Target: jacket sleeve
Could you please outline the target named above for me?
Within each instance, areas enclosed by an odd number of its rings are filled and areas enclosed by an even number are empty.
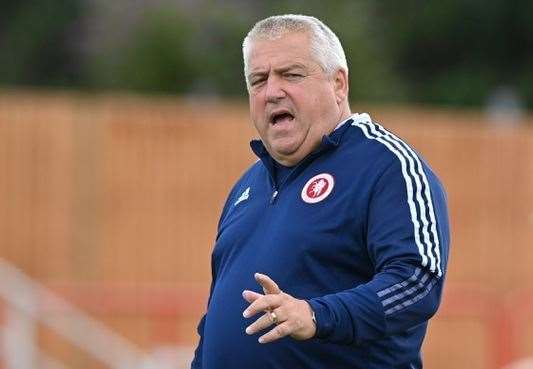
[[[387,168],[376,182],[369,201],[366,229],[366,246],[376,272],[371,280],[354,288],[309,300],[317,319],[317,338],[333,342],[350,344],[383,338],[403,332],[428,320],[436,311],[439,306],[447,264],[449,237],[448,218],[445,192],[437,178],[421,160],[413,162],[410,172],[405,164],[396,160]]]

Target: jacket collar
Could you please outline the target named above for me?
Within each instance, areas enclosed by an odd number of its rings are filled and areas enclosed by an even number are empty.
[[[328,135],[323,135],[320,146],[315,150],[306,156],[302,161],[306,160],[310,156],[314,157],[326,151],[334,149],[338,147],[344,134],[348,128],[354,120],[354,114],[348,118],[337,125],[337,127]],[[250,146],[252,150],[263,162],[267,167],[270,167],[271,158],[263,143],[260,139],[255,139],[250,142]],[[269,163],[267,166],[267,161]]]

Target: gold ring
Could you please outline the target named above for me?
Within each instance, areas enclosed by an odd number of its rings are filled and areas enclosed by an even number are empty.
[[[275,312],[271,311],[269,312],[270,316],[271,320],[272,320],[273,324],[278,324],[278,318]]]

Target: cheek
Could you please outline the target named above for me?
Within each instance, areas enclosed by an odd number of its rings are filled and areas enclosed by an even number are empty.
[[[249,106],[250,114],[255,124],[255,122],[257,119],[259,108],[257,101],[255,98],[250,97],[249,102]]]
[[[257,96],[250,96],[249,101],[250,116],[253,124],[258,133],[262,136],[266,128],[265,119],[264,120],[265,114],[265,106]]]
[[[307,114],[309,119],[313,122],[320,118],[323,114],[326,106],[330,103],[328,99],[318,94],[311,96],[307,99]]]
[[[318,94],[313,97],[313,108],[315,115],[320,116],[328,115],[332,108],[332,107],[336,106],[336,98],[332,91],[327,89],[323,89],[322,93]]]
[[[249,100],[249,105],[250,111],[253,116],[258,115],[262,115],[260,114],[264,113],[265,105],[262,100],[260,95],[256,94],[257,95],[250,95]]]
[[[305,108],[306,112],[309,112],[309,114],[316,115],[316,113],[322,111],[324,106],[331,104],[331,99],[329,95],[329,91],[327,91],[321,86],[308,86],[298,93],[300,105]]]

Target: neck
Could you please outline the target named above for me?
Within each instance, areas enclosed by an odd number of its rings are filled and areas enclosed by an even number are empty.
[[[331,133],[339,124],[347,119],[352,115],[351,110],[347,101],[340,105],[339,117],[329,133]]]

